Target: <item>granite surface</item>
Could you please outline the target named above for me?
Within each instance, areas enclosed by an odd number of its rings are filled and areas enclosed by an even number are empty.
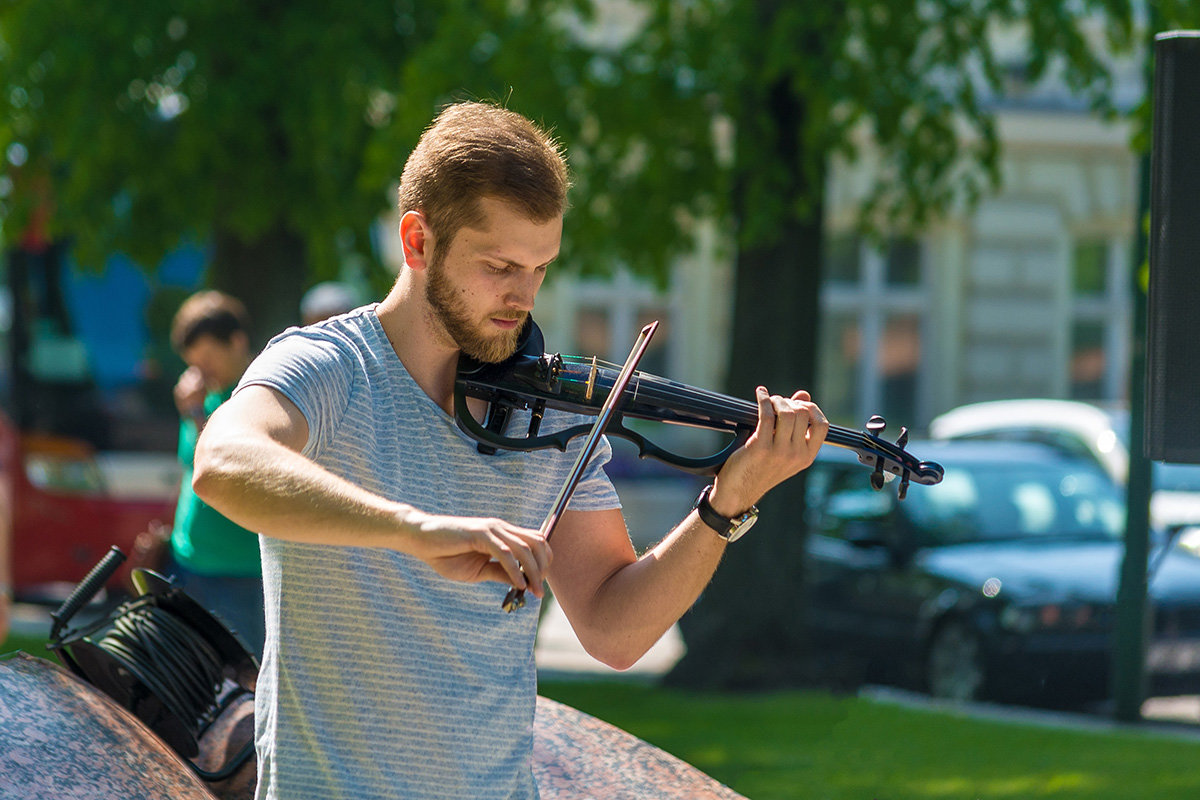
[[[130,713],[68,671],[48,661],[19,653],[0,660],[0,799],[30,800],[54,797],[66,800],[147,800],[170,797],[174,800],[252,800],[256,768],[252,758],[225,780],[203,783],[182,759]],[[629,800],[647,798],[699,800],[736,800],[745,798],[685,762],[612,725],[547,698],[538,697],[534,729],[533,769],[543,800]],[[215,773],[253,737],[253,697],[247,694],[233,702],[200,738],[196,765]]]
[[[539,696],[534,728],[533,769],[543,800],[632,800],[639,798],[694,800],[736,800],[745,798],[687,763],[618,728],[575,709]]]
[[[21,652],[0,660],[0,796],[8,800],[111,800],[116,797],[125,800],[213,800],[214,796],[191,771],[186,763],[133,715],[62,667]]]

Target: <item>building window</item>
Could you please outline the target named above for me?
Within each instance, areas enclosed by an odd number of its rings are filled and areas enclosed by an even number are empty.
[[[889,243],[884,260],[884,266],[886,274],[886,282],[888,286],[919,286],[921,282],[922,268],[920,244],[914,240],[905,238]]]
[[[1083,400],[1099,400],[1119,398],[1127,395],[1125,366],[1127,362],[1130,318],[1128,313],[1129,283],[1126,249],[1121,241],[1101,238],[1082,238],[1073,244],[1071,269],[1072,281],[1071,314],[1069,334],[1069,398]]]
[[[926,418],[922,392],[926,382],[921,365],[922,344],[929,338],[924,257],[919,241],[898,238],[881,248],[872,247],[855,235],[832,236],[828,247],[827,274],[822,296],[822,324],[818,370],[818,401],[831,419],[848,426],[860,427],[870,415],[881,414],[898,430],[900,426],[914,427]]]
[[[640,329],[653,320],[658,320],[660,324],[639,365],[639,371],[668,376],[669,368],[670,310],[662,293],[622,269],[609,281],[585,281],[577,289],[574,316],[574,339],[577,354],[591,356],[619,364],[624,362]]]
[[[639,365],[639,371],[666,377],[671,377],[668,361],[668,344],[671,333],[671,324],[669,312],[664,303],[650,303],[639,307],[635,328],[639,330],[651,322],[657,320],[659,325]],[[627,353],[622,356],[622,361],[627,357]]]
[[[579,353],[585,355],[602,355],[606,358],[611,349],[612,335],[611,314],[609,308],[593,306],[583,306],[576,312],[574,320],[574,337]]]
[[[1107,373],[1106,334],[1106,326],[1103,322],[1087,320],[1077,320],[1072,324],[1071,339],[1071,354],[1069,368],[1071,398],[1083,400],[1100,400],[1106,398],[1106,389],[1105,378]]]
[[[562,352],[589,358],[593,356],[615,365],[624,363],[642,327],[656,319],[660,324],[637,367],[639,372],[678,380],[674,368],[679,343],[671,341],[677,319],[682,319],[670,305],[670,296],[624,270],[617,270],[609,280],[583,280],[573,285],[567,303],[573,343]],[[711,453],[709,432],[682,426],[630,418],[625,421],[626,425],[668,451],[693,456],[703,456]],[[613,459],[609,473],[624,478],[644,474],[662,474],[658,462],[639,459],[635,448],[627,442],[613,438]]]
[[[1100,297],[1106,294],[1109,284],[1109,274],[1108,242],[1100,240],[1083,240],[1075,243],[1072,252],[1072,282],[1074,295],[1085,297]]]
[[[876,372],[879,376],[881,401],[886,417],[895,419],[899,424],[913,425],[918,415],[918,386],[921,358],[921,315],[913,312],[891,313],[884,322],[876,354]]]
[[[845,235],[827,237],[825,264],[825,274],[827,282],[838,284],[857,284],[860,278],[860,269],[862,245],[860,238],[856,236]]]
[[[861,424],[858,400],[862,393],[860,384],[862,340],[862,325],[859,314],[851,310],[836,310],[829,308],[827,304],[821,315],[821,328],[819,333],[818,388],[816,400],[829,418],[847,424]]]

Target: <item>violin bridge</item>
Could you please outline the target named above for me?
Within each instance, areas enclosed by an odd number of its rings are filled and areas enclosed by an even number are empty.
[[[597,361],[597,357],[593,355],[591,362],[591,369],[587,380],[585,392],[585,400],[590,402],[593,396],[598,368]]]

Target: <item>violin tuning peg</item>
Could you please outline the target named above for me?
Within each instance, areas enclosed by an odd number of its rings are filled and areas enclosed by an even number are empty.
[[[907,427],[902,427],[901,432],[896,441],[897,446],[903,449],[907,444],[909,437],[909,432]]]
[[[877,492],[883,488],[885,481],[885,477],[883,473],[883,463],[881,458],[876,458],[875,466],[870,478],[870,484]]]
[[[909,484],[909,473],[906,469],[902,475],[902,479],[898,489],[898,499],[902,501],[906,498],[906,496]]]
[[[872,415],[866,423],[866,429],[872,434],[877,435],[883,432],[886,428],[886,421],[881,415]]]

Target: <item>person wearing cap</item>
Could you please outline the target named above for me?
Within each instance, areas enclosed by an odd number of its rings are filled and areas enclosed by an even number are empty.
[[[303,295],[300,305],[302,325],[307,326],[350,311],[361,305],[358,294],[352,287],[344,283],[335,281],[325,281],[315,285]]]

